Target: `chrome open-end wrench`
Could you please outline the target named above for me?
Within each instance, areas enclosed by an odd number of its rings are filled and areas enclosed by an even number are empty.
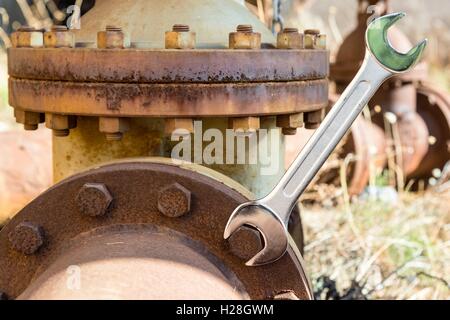
[[[264,241],[264,248],[245,264],[249,266],[263,265],[277,260],[282,257],[288,247],[287,224],[292,210],[298,199],[358,116],[384,81],[396,74],[408,71],[418,62],[426,46],[427,40],[425,40],[405,54],[399,53],[390,46],[387,35],[387,29],[406,14],[400,13],[395,13],[378,18],[369,25],[366,34],[366,54],[365,59],[357,75],[332,108],[321,125],[316,131],[283,177],[270,194],[259,200],[241,205],[232,214],[225,229],[224,238],[228,239],[230,235],[243,225],[248,225],[254,227],[262,234]]]

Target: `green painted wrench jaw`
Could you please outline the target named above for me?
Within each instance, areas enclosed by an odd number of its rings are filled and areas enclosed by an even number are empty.
[[[380,64],[387,69],[395,73],[402,73],[407,71],[414,67],[419,62],[427,44],[427,40],[426,39],[413,48],[406,54],[400,53],[393,49],[389,42],[387,34],[388,29],[397,21],[404,17],[406,13],[395,13],[393,14],[386,15],[374,20],[368,27],[366,33],[366,42],[368,48]]]

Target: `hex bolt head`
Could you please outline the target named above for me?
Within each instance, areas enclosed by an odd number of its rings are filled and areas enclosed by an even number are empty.
[[[299,300],[298,296],[296,295],[294,291],[290,290],[285,290],[278,293],[273,296],[273,300]]]
[[[305,128],[308,129],[316,129],[318,128],[325,117],[325,109],[321,109],[319,110],[305,113],[305,117],[304,122],[305,120]]]
[[[22,222],[16,226],[14,230],[9,233],[9,240],[13,249],[22,253],[26,255],[31,255],[37,252],[44,243],[44,233],[43,228],[38,225],[34,224],[30,222]]]
[[[16,119],[16,122],[24,125],[25,130],[30,131],[37,130],[39,124],[45,121],[45,117],[44,115],[39,113],[26,111],[18,109],[14,109],[14,115]]]
[[[232,234],[228,240],[231,252],[236,256],[243,260],[249,260],[264,248],[264,242],[259,231],[254,228],[247,226],[241,226],[237,231]]]
[[[123,136],[130,128],[130,123],[129,119],[123,118],[103,117],[99,117],[99,128],[100,132],[104,133],[108,141],[118,141],[122,140]]]
[[[113,198],[105,184],[99,183],[86,183],[80,190],[76,197],[76,201],[79,211],[83,214],[87,216],[94,217],[98,217],[103,216],[107,213],[110,206],[113,200]]]
[[[189,213],[191,204],[191,193],[188,189],[177,183],[175,183],[166,187],[159,192],[158,201],[158,210],[164,215],[171,218],[177,218]]]

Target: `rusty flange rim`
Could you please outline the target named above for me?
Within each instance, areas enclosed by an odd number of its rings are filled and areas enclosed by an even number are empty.
[[[164,227],[184,234],[193,240],[204,244],[209,251],[221,260],[241,281],[252,299],[266,299],[284,290],[293,290],[297,296],[303,299],[312,299],[312,292],[302,264],[302,259],[293,241],[286,255],[277,262],[263,267],[251,268],[246,267],[241,260],[232,254],[226,241],[222,237],[223,229],[230,214],[236,206],[249,200],[248,198],[218,180],[191,170],[187,170],[174,165],[136,160],[106,165],[78,174],[59,183],[37,198],[20,212],[0,231],[0,290],[6,292],[8,296],[14,298],[21,294],[45,269],[58,255],[61,246],[80,234],[97,228],[125,224],[148,224]],[[82,214],[76,200],[80,190],[87,183],[104,184],[113,198],[106,215],[95,217]],[[189,213],[185,214],[178,218],[167,217],[159,212],[157,204],[160,190],[177,183],[189,191],[192,196]],[[26,256],[12,248],[8,236],[23,221],[40,226],[45,234],[45,242],[34,255]]]
[[[327,79],[302,81],[277,82],[195,84],[148,84],[126,83],[103,83],[27,80],[10,77],[9,82],[9,102],[11,106],[27,111],[39,113],[53,113],[94,116],[139,117],[214,117],[265,116],[316,111],[325,108],[328,102],[328,83]]]
[[[176,50],[157,50],[115,49],[103,50],[99,49],[41,48],[10,48],[8,52],[9,68],[9,75],[14,78],[34,80],[46,80],[80,82],[147,83],[210,83],[292,81],[323,79],[327,78],[329,67],[328,51],[324,50]]]

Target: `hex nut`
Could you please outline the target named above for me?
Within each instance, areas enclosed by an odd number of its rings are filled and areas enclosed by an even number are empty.
[[[108,141],[118,141],[123,138],[123,134],[129,131],[130,125],[129,120],[126,118],[101,117],[100,117],[99,120],[99,131],[105,134]]]
[[[231,118],[230,123],[231,121],[231,126],[234,131],[253,132],[257,131],[260,127],[260,118],[258,117],[241,117],[239,118]]]
[[[60,137],[64,137],[69,135],[71,129],[76,128],[77,124],[77,120],[76,116],[71,116],[56,114],[49,114],[48,112],[45,116],[46,127],[53,130],[55,136]]]
[[[170,136],[178,129],[184,129],[191,134],[194,133],[194,128],[193,119],[189,118],[175,118],[173,119],[166,119],[165,122],[165,134],[166,136]]]
[[[229,33],[229,49],[261,49],[261,34],[253,31],[252,25],[239,25],[236,32]]]
[[[286,128],[301,128],[304,124],[304,114],[302,113],[297,113],[295,114],[283,115],[277,116],[277,127]]]
[[[232,234],[228,240],[230,250],[234,255],[243,260],[249,260],[264,248],[264,244],[263,240],[259,231],[251,227],[246,226],[242,226]]]
[[[18,109],[14,109],[14,115],[16,119],[16,122],[24,125],[25,130],[37,130],[39,124],[45,121],[45,115],[40,113],[26,111]]]
[[[316,129],[319,127],[325,116],[325,109],[321,109],[319,110],[305,113],[305,128],[308,129]]]
[[[180,217],[190,212],[191,202],[191,193],[188,189],[177,183],[175,183],[166,187],[159,192],[158,199],[158,210],[164,215],[171,218],[175,218]]]
[[[296,295],[294,291],[290,290],[284,290],[274,295],[273,300],[299,300],[298,296]]]
[[[86,183],[80,190],[76,197],[76,203],[81,214],[92,217],[97,217],[104,216],[108,211],[113,201],[113,198],[111,194],[105,184],[99,183]]]
[[[22,27],[12,34],[11,38],[13,47],[22,48],[38,48],[44,46],[44,39],[42,31],[29,27]]]
[[[317,37],[320,33],[320,30],[314,29],[307,29],[305,30],[304,31],[304,48],[307,49],[314,49],[315,47],[316,35]]]
[[[100,49],[123,49],[127,46],[125,34],[120,27],[107,26],[105,30],[98,32],[97,37],[97,47]]]
[[[286,28],[277,34],[277,48],[280,49],[302,49],[303,47],[303,34],[299,33],[297,28]]]
[[[31,255],[37,252],[41,248],[44,243],[44,232],[42,227],[37,225],[30,222],[22,222],[15,227],[14,230],[9,233],[9,240],[13,249],[26,255]]]
[[[73,33],[64,26],[53,26],[50,31],[44,33],[44,46],[47,48],[73,48],[75,45],[75,38]]]
[[[196,32],[191,32],[189,26],[185,25],[174,25],[172,31],[167,31],[165,34],[165,49],[194,49],[196,45]]]

